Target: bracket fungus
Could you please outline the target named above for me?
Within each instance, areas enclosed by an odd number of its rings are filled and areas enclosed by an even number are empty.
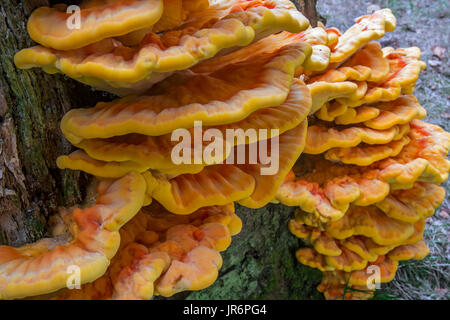
[[[98,185],[95,203],[83,209],[79,208],[73,209],[71,213],[66,215],[68,233],[49,238],[43,239],[35,243],[18,248],[6,246],[0,246],[0,298],[5,299],[18,298],[49,293],[64,288],[71,274],[67,272],[68,267],[77,265],[80,269],[81,283],[91,282],[102,276],[118,249],[120,244],[119,229],[139,211],[144,201],[146,186],[144,178],[138,173],[130,173],[117,180],[103,180]]]
[[[269,54],[260,55],[254,59],[240,63],[225,66],[208,74],[185,74],[177,75],[162,82],[152,91],[153,95],[128,96],[108,103],[99,103],[94,108],[70,110],[62,119],[61,128],[66,138],[75,145],[83,139],[106,138],[132,133],[136,133],[153,136],[166,134],[180,128],[192,128],[195,121],[202,121],[203,126],[209,126],[225,124],[240,121],[256,110],[282,104],[286,99],[293,81],[293,75],[296,68],[301,65],[306,56],[310,54],[310,46],[303,43],[295,43],[283,47]]]
[[[203,289],[215,282],[222,264],[221,252],[230,245],[232,236],[240,232],[243,224],[234,211],[234,202],[250,208],[260,208],[272,201],[299,208],[288,226],[292,234],[303,239],[306,246],[295,253],[302,264],[322,270],[323,278],[317,289],[328,299],[368,299],[374,294],[367,286],[369,268],[379,267],[381,282],[392,281],[400,261],[425,258],[429,251],[423,237],[426,221],[445,198],[445,190],[438,185],[448,179],[450,135],[440,127],[421,121],[427,114],[413,94],[416,82],[425,65],[420,59],[420,48],[384,48],[376,41],[395,29],[396,19],[388,8],[357,18],[355,24],[344,32],[320,24],[314,29],[291,1],[285,0],[107,0],[103,1],[85,0],[80,7],[82,28],[65,29],[66,7],[40,8],[33,12],[28,23],[29,36],[40,45],[19,51],[14,58],[16,66],[23,69],[39,67],[48,73],[61,73],[90,86],[123,96],[110,102],[100,102],[95,107],[69,110],[62,118],[61,131],[69,142],[79,149],[57,159],[58,168],[85,171],[99,180],[95,204],[87,204],[83,209],[61,210],[54,236],[19,248],[0,246],[0,298],[7,299],[35,296],[54,299],[150,299],[155,295],[169,297],[181,291]],[[78,290],[66,290],[67,266],[72,264],[81,267],[82,285]]]
[[[93,160],[85,162],[86,167],[95,160],[117,163],[118,172],[117,176],[121,176],[123,166],[127,164],[134,164],[135,170],[142,172],[149,169],[157,170],[164,173],[194,173],[206,165],[212,165],[225,161],[232,151],[233,147],[243,144],[249,144],[272,138],[272,136],[281,134],[299,125],[307,117],[310,107],[310,95],[308,89],[300,80],[296,79],[290,89],[287,99],[280,105],[256,110],[247,117],[239,121],[221,125],[189,128],[187,133],[194,138],[186,141],[173,140],[173,133],[156,136],[150,136],[136,133],[108,138],[96,138],[84,139],[74,145],[82,148]],[[75,155],[70,155],[58,158],[58,164],[60,168],[84,169],[81,165],[77,165]],[[189,164],[181,163],[173,163],[172,156],[175,149],[181,142],[183,154],[190,155]],[[214,133],[214,137],[202,140],[200,148],[195,139],[207,136]],[[232,137],[233,141],[226,138],[233,132],[237,133],[242,132],[245,136],[237,135]],[[200,163],[194,161],[199,152],[203,155]],[[93,174],[97,168],[85,168],[87,172]],[[136,130],[135,126],[129,125],[130,130]],[[187,121],[183,117],[180,121]],[[103,176],[99,171],[98,175]]]
[[[367,91],[363,97],[359,99],[354,99],[342,98],[337,100],[341,103],[351,107],[355,107],[360,105],[383,101],[391,101],[396,99],[402,94],[408,94],[412,93],[415,84],[418,79],[420,73],[426,66],[425,62],[420,61],[420,49],[416,47],[404,49],[398,49],[388,54],[384,53],[385,58],[389,61],[390,70],[387,79],[379,83],[370,83],[368,87]]]
[[[85,46],[62,51],[53,42],[59,43],[59,37],[48,46],[37,46],[23,50],[17,53],[14,59],[17,66],[24,69],[39,67],[49,73],[62,73],[80,82],[121,95],[143,92],[175,71],[188,69],[200,61],[211,58],[224,49],[230,50],[247,45],[265,36],[284,30],[292,32],[301,32],[309,26],[309,22],[295,7],[289,0],[238,1],[229,0],[216,2],[202,11],[198,11],[184,23],[165,31],[156,33],[149,31],[137,45],[131,46],[121,42],[119,38],[113,38],[106,33],[94,43],[84,38],[93,33],[81,28],[81,35],[75,34]],[[111,1],[113,12],[118,11],[110,19],[121,15],[120,1]],[[162,6],[162,0],[153,0],[148,4],[153,8]],[[49,29],[47,20],[42,18],[40,24],[45,25],[45,29]],[[139,4],[150,2],[134,0]],[[110,11],[100,6],[106,13]],[[126,23],[120,28],[127,28]],[[128,32],[136,31],[133,27]],[[100,28],[101,24],[94,25]],[[64,38],[60,42],[68,40]]]
[[[375,41],[394,29],[396,22],[390,10],[384,9],[357,19],[355,25],[342,34],[336,30],[329,30],[330,63],[324,71],[306,73],[303,77],[311,91],[312,105],[305,149],[277,192],[275,200],[289,206],[299,206],[294,219],[289,222],[289,229],[293,235],[303,239],[306,246],[295,253],[297,258],[302,264],[322,270],[323,277],[318,289],[328,299],[367,299],[373,296],[374,288],[369,288],[370,268],[380,269],[380,282],[390,282],[394,277],[400,260],[423,259],[429,252],[423,237],[426,219],[432,216],[445,197],[445,190],[438,185],[446,180],[450,171],[450,163],[447,157],[450,146],[450,134],[439,127],[419,120],[426,117],[426,111],[412,93],[420,72],[426,65],[420,61],[420,50],[415,47],[402,49],[384,48]]]
[[[350,57],[361,48],[373,40],[377,40],[381,38],[385,35],[385,32],[393,32],[396,26],[396,20],[390,9],[381,9],[369,15],[362,16],[356,19],[354,25],[337,38],[337,42],[332,50],[330,58],[330,63],[338,63],[343,61]]]
[[[79,27],[68,28],[67,25],[71,17],[75,20],[76,16],[68,8],[66,4],[60,4],[53,7],[40,7],[33,12],[28,20],[27,29],[30,36],[34,41],[41,44],[46,47],[61,50],[71,50],[80,48],[99,41],[103,39],[119,36],[138,30],[153,26],[163,15],[165,1],[161,0],[135,0],[131,1],[117,0],[109,0],[103,1],[87,0],[82,2],[79,8]]]
[[[328,69],[325,73],[314,76],[308,82],[324,81],[331,82],[340,82],[348,80],[373,82],[377,83],[388,78],[390,69],[388,60],[384,58],[384,54],[381,45],[377,42],[371,42],[352,56],[344,63],[339,67],[335,69]]]
[[[403,137],[385,144],[369,145],[364,143],[360,148],[360,146],[345,148],[339,147],[328,150],[325,154],[325,158],[328,160],[348,164],[352,164],[362,166],[367,166],[377,161],[391,157],[397,156],[402,150],[404,146],[408,144],[411,140],[406,136]]]
[[[312,124],[308,129],[308,134],[307,143],[305,149],[305,153],[310,154],[320,154],[332,148],[348,148],[357,146],[362,143],[370,145],[379,145],[388,143],[392,141],[399,140],[405,136],[410,130],[409,124],[399,125],[383,130],[377,130],[362,126],[343,127],[333,126],[327,123],[320,123],[316,124]]]
[[[439,184],[447,179],[450,168],[450,162],[446,158],[450,145],[450,134],[438,127],[418,120],[411,121],[412,129],[408,135],[410,141],[397,156],[384,159],[367,166],[355,165],[347,165],[331,162],[322,155],[311,156],[303,154],[293,167],[296,175],[282,184],[276,196],[281,203],[292,206],[298,206],[308,212],[314,212],[323,220],[335,220],[342,217],[350,204],[360,205],[370,205],[385,199],[391,190],[404,189],[410,189],[417,182],[427,182]]]
[[[130,299],[149,300],[154,295],[170,296],[178,292],[186,290],[199,290],[212,284],[217,277],[222,263],[220,252],[225,250],[230,244],[232,236],[240,232],[242,225],[240,218],[235,214],[233,203],[222,206],[205,207],[187,216],[178,216],[170,213],[155,203],[149,206],[143,207],[139,213],[120,230],[121,242],[118,252],[112,260],[107,272],[100,278],[93,282],[82,285],[80,289],[63,290],[53,295],[52,299]]]
[[[389,128],[395,125],[408,123],[414,119],[422,119],[426,117],[426,110],[420,105],[415,97],[411,95],[404,95],[393,101],[362,106],[354,108],[347,108],[346,111],[337,116],[334,120],[337,124],[348,125],[350,124],[361,123],[370,128],[381,130]]]

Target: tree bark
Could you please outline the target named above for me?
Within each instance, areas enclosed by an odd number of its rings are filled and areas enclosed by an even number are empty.
[[[309,19],[310,23],[313,27],[317,26],[317,22],[319,21],[319,16],[317,12],[316,7],[317,0],[292,0],[296,6],[303,15]]]
[[[45,0],[0,0],[0,89],[0,244],[19,246],[48,236],[49,218],[61,206],[67,207],[83,201],[86,187],[90,177],[83,173],[67,170],[59,170],[56,166],[56,156],[68,153],[74,149],[65,139],[60,131],[59,122],[68,109],[92,106],[98,102],[112,99],[111,95],[95,91],[62,75],[49,75],[38,69],[20,70],[15,67],[13,57],[19,50],[33,45],[26,31],[26,21],[35,8],[50,4]],[[203,291],[179,296],[195,299],[210,298],[299,298],[318,297],[313,286],[318,283],[320,273],[313,272],[297,263],[294,254],[300,242],[287,230],[287,222],[293,210],[279,205],[271,205],[257,211],[239,207],[238,212],[244,223],[243,232],[234,238],[231,246],[224,255],[224,264],[218,281],[211,287]],[[316,25],[315,0],[295,0],[297,7],[311,20],[311,24]],[[79,1],[51,1],[51,4],[62,2],[73,4]]]

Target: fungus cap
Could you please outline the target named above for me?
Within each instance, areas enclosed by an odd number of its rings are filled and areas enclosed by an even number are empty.
[[[438,184],[446,180],[450,171],[450,163],[446,158],[450,145],[450,135],[437,126],[425,123],[419,120],[414,120],[411,124],[412,129],[408,136],[411,141],[402,150],[397,156],[378,161],[366,167],[333,163],[326,160],[321,156],[302,155],[294,166],[295,176],[285,181],[280,187],[275,198],[287,206],[299,206],[305,211],[315,213],[322,221],[333,221],[342,217],[351,203],[360,206],[365,206],[375,204],[385,199],[392,190],[409,189],[413,187],[415,182],[425,182]]]
[[[371,145],[379,145],[388,143],[392,141],[401,139],[403,137],[409,132],[410,128],[408,124],[399,125],[383,130],[377,130],[358,125],[350,127],[340,126],[333,126],[327,123],[312,124],[308,129],[307,140],[305,149],[305,153],[312,154],[320,154],[332,148],[347,148],[354,147],[362,143],[365,143]]]
[[[385,144],[371,145],[364,144],[360,146],[344,148],[333,148],[327,151],[324,156],[326,160],[361,166],[368,166],[378,161],[391,157],[397,156],[410,141],[409,136],[404,136],[398,140],[394,140]]]
[[[381,9],[371,14],[360,17],[355,20],[356,23],[341,35],[338,40],[332,51],[330,59],[330,63],[338,63],[344,61],[353,54],[360,48],[364,46],[371,41],[381,39],[385,34],[385,32],[392,32],[396,26],[396,20],[390,9]]]
[[[160,135],[170,133],[176,129],[194,127],[194,121],[202,121],[202,125],[209,126],[227,124],[242,120],[258,109],[281,105],[286,99],[293,81],[293,75],[295,70],[310,52],[310,45],[303,43],[296,43],[281,48],[272,53],[261,55],[249,61],[225,66],[207,75],[195,75],[188,73],[170,78],[157,85],[152,96],[130,96],[107,103],[99,103],[96,107],[88,109],[71,109],[62,119],[61,128],[66,138],[73,144],[79,143],[82,139],[105,138],[132,133],[137,133],[147,135]]]
[[[234,207],[232,203],[222,206],[205,207],[187,216],[179,216],[169,213],[158,204],[154,203],[150,206],[145,207],[129,222],[120,230],[121,244],[118,254],[114,257],[107,271],[103,277],[91,283],[83,285],[81,289],[66,290],[57,294],[55,298],[64,299],[134,299],[147,300],[158,294],[168,296],[184,290],[199,290],[212,284],[217,277],[222,260],[219,252],[225,250],[230,244],[231,236],[238,233],[242,225],[241,221],[234,212]]]
[[[116,39],[107,38],[83,48],[69,51],[60,51],[38,46],[22,50],[15,55],[15,64],[20,68],[41,67],[50,73],[61,72],[74,79],[100,89],[123,95],[142,92],[169,75],[174,71],[188,69],[200,61],[211,58],[224,49],[235,49],[240,46],[244,46],[264,36],[284,30],[299,32],[307,28],[310,24],[289,0],[263,0],[256,6],[247,6],[241,11],[231,12],[234,1],[219,2],[200,12],[196,12],[196,17],[179,28],[159,35],[154,33],[147,34],[138,46],[128,47]]]
[[[392,101],[404,94],[411,94],[421,72],[426,66],[425,62],[419,61],[420,55],[420,49],[416,47],[411,47],[413,48],[398,49],[384,57],[388,59],[390,68],[387,79],[378,83],[371,83],[367,91],[363,97],[358,99],[352,98],[338,98],[339,102],[348,106],[354,107],[366,104],[383,101]]]
[[[102,1],[88,0],[83,2],[79,8],[80,23],[80,27],[68,27],[69,23],[73,23],[74,15],[74,11],[65,5],[58,5],[52,8],[46,7],[41,7],[35,10],[31,15],[27,25],[28,32],[33,40],[41,44],[46,47],[62,50],[68,50],[77,49],[96,42],[103,39],[122,35],[154,25],[162,17],[164,8],[163,0],[110,0]]]
[[[71,235],[54,238],[43,239],[35,243],[18,248],[14,248],[7,246],[0,246],[0,297],[6,299],[19,298],[50,293],[65,287],[68,279],[71,274],[66,272],[69,267],[75,265],[80,267],[81,277],[81,283],[91,282],[103,275],[109,264],[110,259],[115,255],[120,243],[119,229],[139,211],[144,201],[145,189],[145,182],[142,176],[136,173],[130,173],[122,178],[115,181],[104,180],[100,182],[97,189],[98,193],[95,204],[84,209],[73,209],[73,219],[69,227],[72,231]]]
[[[305,119],[309,112],[311,101],[309,90],[300,80],[295,79],[287,98],[281,105],[257,110],[242,120],[234,123],[209,127],[200,127],[189,129],[190,141],[183,135],[179,140],[174,140],[174,132],[159,136],[147,136],[139,134],[131,134],[103,139],[86,139],[76,144],[95,160],[115,163],[108,166],[118,168],[118,176],[128,168],[141,172],[151,169],[166,173],[196,173],[205,165],[212,165],[220,163],[228,157],[234,146],[253,143],[271,138],[295,127]],[[68,156],[58,158],[58,164],[60,168],[83,168],[75,163],[75,153]],[[190,154],[190,163],[173,163],[174,148],[183,144],[183,161],[187,162],[184,156],[185,153]],[[200,150],[194,141],[196,136],[204,137]],[[211,149],[212,139],[214,139],[214,150],[219,149],[220,154],[206,152]],[[202,155],[201,163],[197,163],[195,159],[199,149]],[[227,132],[234,132],[236,137],[230,143]],[[92,170],[87,168],[88,172],[95,172],[94,167]],[[211,137],[207,138],[210,133]]]

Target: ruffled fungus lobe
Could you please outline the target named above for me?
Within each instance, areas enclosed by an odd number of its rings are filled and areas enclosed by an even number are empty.
[[[299,224],[295,219],[290,222],[290,229],[296,236],[307,239],[307,243],[311,243],[314,248],[301,248],[296,253],[296,257],[301,263],[320,270],[324,272],[329,271],[342,272],[340,271],[351,272],[365,269],[366,265],[376,263],[386,255],[393,261],[412,259],[421,259],[428,254],[428,249],[426,245],[422,240],[423,228],[413,234],[405,240],[387,245],[380,245],[376,243],[371,239],[365,236],[352,236],[344,240],[335,240],[327,231],[321,231],[317,228],[312,227]],[[365,285],[365,283],[361,284],[361,274],[356,273],[350,284],[361,285]],[[419,223],[421,227],[425,223]]]
[[[390,9],[383,9],[375,12],[373,14],[360,17],[355,20],[356,23],[339,37],[336,44],[332,50],[330,58],[330,63],[337,63],[345,60],[369,42],[373,40],[377,40],[383,37],[385,33],[394,31],[396,24],[396,20]]]
[[[134,0],[130,1],[120,0],[108,0],[104,1],[86,0],[80,6],[80,27],[69,28],[67,24],[70,20],[74,12],[67,12],[67,6],[63,4],[58,5],[52,8],[46,7],[41,7],[35,10],[31,15],[27,25],[28,33],[32,39],[46,47],[53,48],[59,50],[68,50],[77,49],[107,38],[123,35],[138,30],[153,26],[162,17],[164,8],[163,0]]]
[[[143,299],[148,300],[154,295],[170,296],[178,292],[189,290],[200,290],[210,285],[216,280],[222,261],[219,252],[225,250],[230,244],[231,236],[240,232],[242,225],[241,221],[234,211],[234,206],[230,204],[222,206],[205,207],[187,216],[179,216],[171,214],[155,203],[145,208],[120,230],[121,244],[118,254],[114,257],[109,268],[104,276],[92,283],[83,285],[80,290],[66,290],[57,294],[56,298],[65,299]]]
[[[157,33],[174,29],[181,25],[188,19],[195,18],[196,15],[204,13],[206,9],[208,9],[210,5],[209,0],[163,0],[164,4],[164,9],[163,13],[161,17],[156,24],[155,23],[149,31]]]
[[[379,43],[372,41],[365,46],[359,51],[352,56],[343,64],[342,63],[342,68],[336,69],[338,70],[350,68],[363,71],[364,70],[370,69],[370,75],[364,80],[371,82],[375,82],[377,83],[386,80],[389,76],[390,67],[389,66],[389,61],[384,57],[384,53]]]
[[[311,44],[312,48],[312,54],[305,61],[302,67],[297,70],[297,73],[303,72],[307,73],[314,72],[319,72],[324,70],[328,67],[330,59],[330,48],[327,46],[328,42],[328,35],[326,32],[326,30],[320,27],[310,28],[303,32],[296,34],[291,34],[286,36],[289,38],[304,42]]]
[[[393,250],[389,252],[388,256],[390,260],[397,261],[416,259],[420,260],[426,257],[429,253],[429,249],[425,242],[422,240],[412,244],[404,245],[397,247]]]
[[[415,47],[404,49],[398,49],[388,54],[384,53],[389,62],[390,68],[389,74],[387,79],[379,83],[370,83],[367,91],[363,97],[358,99],[340,98],[337,100],[342,104],[344,104],[350,107],[354,107],[381,101],[391,101],[397,99],[400,95],[412,93],[415,84],[418,79],[420,73],[426,66],[425,62],[420,61],[420,49]]]
[[[332,100],[343,97],[347,97],[351,96],[358,95],[358,84],[350,81],[334,82],[318,81],[307,85],[311,93],[312,100],[312,104],[311,113],[315,113],[317,111],[326,103]]]
[[[317,290],[323,293],[325,298],[328,300],[367,300],[373,296],[373,291],[367,289],[367,286],[359,286],[351,285],[353,286],[348,286],[345,278],[340,274],[344,274],[343,272],[339,273],[331,271],[328,271],[323,273],[322,279],[321,283],[317,286]]]
[[[371,239],[376,243],[380,245],[388,245],[400,243],[409,238],[414,232],[414,225],[391,218],[374,206],[361,207],[355,205],[351,205],[346,213],[342,218],[332,222],[326,223],[322,226],[327,233],[334,238],[339,239],[345,239],[354,236],[362,235]],[[305,214],[297,213],[296,218],[299,222],[315,226],[319,225],[316,218],[311,214]]]
[[[306,239],[307,243],[311,244],[318,253],[329,256],[339,256],[342,252],[341,248],[339,247],[338,243],[325,232],[313,227],[306,225],[300,223],[294,219],[289,221],[289,229],[292,234],[299,238]]]
[[[223,145],[222,156],[214,154],[209,157],[202,156],[202,164],[194,164],[194,157],[196,153],[196,148],[194,141],[190,141],[183,150],[191,155],[191,164],[175,164],[172,160],[172,153],[179,141],[172,141],[172,133],[159,136],[148,136],[137,134],[131,134],[104,139],[86,139],[75,145],[81,148],[92,158],[91,162],[86,159],[86,165],[97,160],[106,161],[105,170],[109,162],[119,162],[115,164],[109,164],[109,167],[118,166],[117,177],[128,168],[141,172],[151,169],[166,173],[196,173],[205,165],[212,165],[221,162],[227,158],[233,147],[242,144],[251,144],[263,139],[271,138],[274,133],[281,134],[299,125],[306,117],[310,109],[310,96],[308,88],[299,80],[295,79],[287,98],[280,106],[260,109],[252,113],[246,118],[238,122],[210,127],[193,128],[188,130],[192,138],[197,135],[204,137],[206,132],[212,128],[217,135],[213,139],[226,138],[228,129],[234,132],[242,132],[243,138],[233,139],[232,144],[227,141],[219,142]],[[75,154],[58,158],[58,167],[63,168],[79,168],[94,175],[98,167],[83,169],[82,164],[75,164]],[[202,140],[201,152],[203,156],[211,142]],[[260,129],[264,129],[267,134],[263,136]],[[250,132],[254,132],[254,135],[245,135]],[[102,176],[103,171],[99,171],[98,175]]]
[[[394,236],[397,240],[392,241],[388,244],[381,245],[365,235],[352,235],[345,239],[337,240],[330,232],[331,225],[324,225],[320,227],[313,227],[314,222],[308,218],[308,214],[298,212],[295,220],[291,220],[289,226],[292,233],[298,237],[306,239],[307,244],[312,244],[313,248],[301,248],[296,253],[297,258],[301,263],[320,270],[324,272],[322,281],[317,290],[324,292],[326,299],[335,299],[342,298],[346,299],[369,298],[373,292],[367,288],[372,272],[369,272],[368,268],[378,267],[381,282],[387,282],[392,280],[397,269],[399,260],[422,259],[430,252],[423,240],[423,233],[425,224],[424,220],[419,221],[413,225],[414,230],[409,237],[404,236],[400,237]],[[358,229],[373,235],[373,229],[380,229],[375,233],[382,234],[384,227],[379,224],[384,218],[374,224],[375,219],[371,212],[368,217],[364,215],[357,219],[350,216],[344,224],[348,226],[348,222],[353,220],[353,228]],[[362,295],[353,296],[353,289],[360,290]],[[391,225],[385,221],[386,226]],[[371,219],[372,223],[366,223]]]
[[[303,210],[309,212],[313,212],[324,221],[333,221],[339,219],[344,215],[348,208],[350,203],[355,203],[358,205],[369,205],[383,200],[389,194],[389,184],[377,179],[368,172],[361,172],[357,169],[352,169],[333,164],[320,157],[311,158],[302,156],[299,161],[306,163],[311,164],[313,168],[300,168],[306,170],[297,173],[297,177],[289,181],[284,182],[277,192],[276,199],[282,203],[289,206],[299,206]],[[298,165],[293,170],[297,171]]]
[[[32,244],[17,248],[6,246],[0,246],[0,298],[5,299],[19,298],[50,293],[65,287],[71,274],[66,270],[73,265],[80,267],[81,283],[91,282],[103,275],[107,268],[111,259],[117,252],[120,242],[119,229],[139,211],[144,201],[146,186],[145,181],[141,175],[136,173],[130,173],[121,179],[113,181],[107,180],[102,181],[98,184],[96,202],[91,206],[84,209],[77,208],[73,210],[73,221],[69,222],[70,235],[44,239]]]
[[[443,201],[445,197],[445,189],[432,183],[420,182],[416,182],[413,187],[414,188],[403,190],[395,190],[391,192],[387,198],[386,198],[375,205],[390,217],[398,220],[413,223],[432,216],[435,210]]]
[[[369,166],[363,167],[351,165],[342,165],[325,160],[322,156],[302,156],[294,167],[297,177],[283,183],[277,193],[276,199],[285,205],[301,207],[304,211],[316,213],[324,221],[335,220],[341,218],[347,210],[350,203],[360,206],[365,206],[377,203],[386,198],[391,190],[406,189],[413,187],[415,182],[426,182],[438,184],[446,180],[450,169],[450,162],[446,158],[450,145],[450,134],[438,127],[415,119],[410,124],[412,128],[407,137],[411,140],[397,156],[378,161]]]
[[[107,162],[94,159],[82,150],[77,150],[66,156],[61,156],[57,158],[57,164],[58,168],[62,169],[81,170],[92,175],[105,178],[119,178],[125,175],[129,172],[145,172],[148,168],[148,167],[132,161],[114,162]],[[202,170],[201,166],[198,170]]]
[[[105,138],[133,133],[137,133],[152,136],[170,133],[178,128],[192,128],[195,121],[202,121],[203,126],[209,126],[226,124],[242,120],[255,111],[259,109],[280,105],[286,100],[293,80],[294,71],[310,53],[310,45],[303,43],[295,43],[281,48],[270,54],[261,55],[249,61],[228,65],[206,75],[186,74],[167,79],[158,85],[152,95],[146,96],[130,96],[107,103],[99,103],[95,108],[85,109],[73,109],[64,116],[61,123],[62,130],[66,138],[75,145],[84,139]]]
[[[251,26],[255,33],[255,39],[257,40],[269,35],[283,31],[294,33],[300,32],[309,27],[309,21],[299,12],[291,1],[287,0],[237,0],[237,4],[232,8],[229,17],[237,19],[247,25]]]
[[[439,184],[447,180],[450,169],[450,161],[446,159],[450,146],[450,134],[438,126],[417,120],[414,120],[410,123],[411,131],[408,135],[411,141],[402,151],[398,156],[381,161],[374,165],[380,170],[380,178],[390,183],[392,189],[404,189],[411,188],[415,181],[429,182]]]
[[[226,164],[222,164],[205,167],[202,171],[196,174],[184,174],[173,177],[155,173],[151,176],[150,172],[143,173],[149,186],[147,190],[150,196],[160,203],[171,212],[178,214],[188,214],[204,206],[219,205],[238,200],[240,204],[253,208],[261,207],[267,204],[274,197],[286,174],[291,169],[299,155],[303,151],[307,123],[306,119],[302,124],[273,139],[278,139],[279,153],[277,157],[270,148],[274,145],[271,141],[266,143],[268,150],[267,159],[258,156],[254,163],[249,161],[251,145],[246,145],[245,158],[242,164]],[[273,164],[266,161],[272,157],[279,159],[278,169],[275,173],[271,172],[265,173]]]
[[[356,259],[361,263],[361,258],[370,262],[376,261],[381,255],[385,255],[394,248],[403,245],[409,245],[423,240],[423,235],[425,224],[425,220],[417,221],[414,225],[414,231],[412,235],[405,240],[398,242],[394,242],[387,245],[381,245],[375,242],[371,238],[361,235],[354,235],[344,239],[339,240],[332,237],[328,232],[323,230],[323,226],[318,227],[302,224],[302,221],[308,221],[309,224],[314,224],[305,217],[297,216],[297,219],[292,219],[289,223],[289,229],[296,237],[304,239],[306,243],[311,245],[318,254],[313,254],[309,251],[302,250],[299,254],[302,258],[307,260],[311,263],[315,263],[325,270],[325,265],[329,259],[322,256],[336,257],[341,256],[339,259],[345,258],[342,255],[344,251],[342,248],[346,248],[361,257]],[[336,265],[337,260],[330,260],[327,269],[337,269],[342,270],[343,264]],[[345,257],[350,258],[348,252]],[[315,257],[312,261],[309,257]],[[351,259],[347,262],[351,263]]]
[[[390,282],[395,276],[396,271],[398,267],[398,260],[422,259],[427,255],[429,251],[426,245],[422,240],[414,244],[399,246],[393,250],[386,256],[382,256],[376,261],[370,264],[364,269],[348,273],[341,271],[324,272],[321,284],[318,286],[318,290],[324,293],[326,299],[366,299],[373,296],[373,290],[369,290],[367,285],[373,272],[368,272],[368,268],[378,267],[380,278],[380,283]]]
[[[275,150],[271,149],[273,143],[268,143],[268,149],[267,156],[258,155],[257,164],[252,164],[249,160],[242,164],[236,165],[246,173],[254,178],[255,182],[255,187],[251,195],[245,198],[239,200],[239,204],[251,208],[259,208],[264,206],[270,202],[275,196],[286,175],[289,172],[304,149],[307,129],[307,120],[304,120],[301,124],[279,136],[278,147],[275,143]],[[277,161],[278,166],[274,165],[273,161]],[[250,156],[250,150],[246,154]],[[271,163],[267,163],[269,158]]]
[[[338,124],[346,125],[358,123],[364,123],[365,126],[375,129],[381,130],[389,128],[395,125],[408,123],[414,119],[422,119],[426,117],[426,110],[420,105],[415,97],[411,95],[404,95],[393,101],[389,102],[379,103],[372,105],[366,105],[354,108],[349,108],[334,119],[335,123]]]
[[[389,63],[387,59],[383,57],[383,52],[380,45],[376,42],[372,42],[355,55],[341,67],[337,69],[331,69],[320,75],[314,76],[308,80],[308,86],[312,90],[313,102],[313,112],[317,111],[327,102],[336,99],[340,101],[341,107],[348,107],[347,103],[341,101],[357,101],[364,98],[369,88],[368,81],[374,82],[386,79],[389,75]],[[349,87],[357,87],[352,91]],[[336,115],[341,115],[344,110]],[[323,118],[329,121],[335,118],[330,119]]]
[[[348,148],[356,146],[362,143],[373,145],[379,145],[388,143],[392,141],[401,139],[403,137],[409,132],[410,128],[408,124],[400,125],[383,130],[376,130],[363,126],[341,127],[329,125],[328,123],[312,124],[308,129],[307,141],[305,149],[305,153],[312,154],[320,154],[332,148]]]
[[[339,271],[324,272],[322,281],[317,288],[320,292],[323,292],[326,299],[351,299],[355,300],[372,298],[375,289],[369,290],[367,284],[371,281],[370,277],[373,272],[368,272],[369,268],[377,267],[380,271],[380,282],[383,283],[391,281],[395,276],[396,271],[398,267],[398,262],[385,257],[381,256],[377,261],[369,265],[363,270],[354,271],[350,273]]]
[[[319,269],[321,271],[328,271],[341,270],[347,272],[363,269],[367,265],[367,261],[355,253],[349,250],[344,247],[341,248],[342,253],[337,256],[329,256],[318,253],[313,249],[309,248],[302,248],[296,251],[296,256],[298,261],[305,265]]]
[[[360,166],[367,166],[372,164],[377,161],[392,157],[397,156],[410,141],[409,137],[404,136],[398,140],[394,140],[386,144],[374,145],[363,144],[362,146],[343,148],[334,148],[327,151],[324,156],[328,160],[336,162],[340,162],[346,164],[352,164]]]
[[[256,6],[246,6],[247,1],[238,1],[243,10],[233,10],[233,1],[221,2],[211,6],[202,12],[196,12],[195,16],[186,23],[180,26],[175,30],[164,32],[161,36],[151,32],[147,34],[137,46],[130,47],[113,38],[107,38],[82,48],[69,51],[60,51],[40,46],[22,50],[15,57],[15,64],[20,68],[42,67],[44,71],[51,73],[61,72],[76,80],[119,95],[142,92],[174,71],[188,69],[200,61],[213,57],[223,49],[230,49],[240,46],[244,46],[267,35],[284,30],[295,32],[300,32],[308,27],[309,23],[289,0],[260,0]]]
[[[229,164],[218,164],[220,165],[207,166],[203,170],[196,174],[184,174],[172,177],[162,174],[155,174],[153,175],[149,172],[144,173],[148,186],[147,193],[153,198],[164,206],[170,212],[184,215],[189,214],[202,207],[213,205],[221,205],[242,199],[251,195],[255,187],[255,181],[252,176],[247,174],[236,166]]]
[[[333,102],[328,102],[322,105],[319,110],[317,110],[314,114],[316,118],[321,120],[330,122],[335,120],[338,116],[343,115],[348,109],[348,107],[339,103],[336,101],[331,101]]]
[[[389,67],[389,61],[385,58],[380,44],[376,42],[371,42],[356,53],[340,67],[336,69],[331,69],[323,74],[312,77],[308,82],[311,83],[318,81],[336,82],[340,82],[348,80],[360,81],[379,82],[386,79],[389,75],[390,68]]]
[[[200,73],[211,72],[211,68],[215,69],[219,66],[224,66],[231,63],[236,63],[259,55],[259,54],[271,52],[276,48],[288,45],[292,43],[303,42],[311,45],[312,49],[312,54],[307,56],[302,66],[297,68],[296,75],[301,74],[306,67],[309,70],[315,70],[319,71],[323,70],[328,66],[329,58],[329,48],[325,46],[326,42],[326,32],[321,28],[311,28],[299,33],[282,32],[268,36],[243,48],[238,51],[227,54],[228,55],[217,56],[210,60],[204,61],[194,66],[192,70]]]

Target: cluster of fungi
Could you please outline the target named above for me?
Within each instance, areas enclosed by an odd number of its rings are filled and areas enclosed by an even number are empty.
[[[95,88],[117,94],[120,98],[88,108],[70,110],[61,120],[61,131],[78,150],[58,158],[57,164],[60,169],[80,170],[95,176],[95,186],[89,189],[86,203],[77,208],[61,209],[51,231],[53,236],[19,248],[0,246],[0,299],[33,297],[55,299],[150,299],[155,295],[168,297],[182,291],[205,289],[216,280],[222,261],[220,253],[230,245],[232,236],[240,232],[243,224],[234,211],[234,202],[250,208],[260,208],[272,201],[299,208],[289,225],[290,231],[308,244],[295,253],[301,263],[323,271],[323,279],[318,288],[328,299],[365,299],[374,294],[366,285],[371,265],[379,268],[382,283],[392,280],[400,260],[424,258],[428,252],[423,236],[425,222],[444,199],[445,191],[438,185],[447,179],[450,163],[446,158],[450,143],[450,134],[438,127],[419,120],[427,114],[412,93],[420,72],[425,67],[418,48],[395,49],[382,47],[376,41],[395,28],[396,20],[389,9],[383,9],[357,19],[355,24],[342,34],[337,28],[311,27],[306,19],[289,0],[109,0],[103,1],[87,0],[80,6],[81,28],[67,28],[66,5],[35,9],[28,22],[28,33],[39,45],[19,51],[14,58],[17,67],[23,69],[38,67],[49,73],[60,73]],[[221,151],[196,161],[197,150],[192,141],[183,147],[190,162],[175,163],[171,157],[178,142],[172,141],[172,134],[177,128],[204,135],[211,130],[223,134],[230,129],[240,132],[255,131],[257,135],[234,139],[231,146],[215,139]],[[278,156],[278,170],[273,174],[262,174],[269,164],[260,154],[250,162],[252,148],[264,141],[269,153]],[[70,266],[78,266],[81,276],[81,289],[66,289]],[[239,164],[228,160],[238,148],[245,151],[246,159]],[[202,141],[200,149],[204,155],[212,145]]]

